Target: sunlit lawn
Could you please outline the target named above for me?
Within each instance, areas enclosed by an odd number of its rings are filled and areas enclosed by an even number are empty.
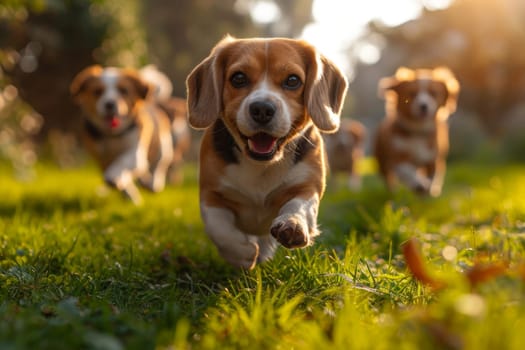
[[[324,233],[314,247],[298,251],[279,250],[274,260],[248,272],[233,269],[220,259],[205,233],[199,216],[195,167],[189,164],[184,184],[157,195],[145,194],[145,205],[137,208],[103,187],[98,172],[91,166],[64,171],[51,165],[38,165],[35,180],[24,182],[15,181],[8,165],[0,169],[0,349],[135,349],[164,348],[223,349],[232,348],[267,349],[425,349],[429,348],[472,349],[525,349],[525,271],[521,265],[525,260],[525,164],[455,164],[450,166],[443,196],[437,199],[419,198],[405,191],[389,194],[375,175],[367,176],[361,192],[350,192],[344,188],[345,179],[339,178],[332,182],[322,203],[320,223]],[[411,237],[418,238],[429,273],[447,286],[435,290],[414,279],[408,272],[401,245]],[[465,274],[473,265],[505,263],[505,269],[474,285],[468,284]]]

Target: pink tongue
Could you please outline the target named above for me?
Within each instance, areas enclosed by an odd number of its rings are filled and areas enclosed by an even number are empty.
[[[275,146],[277,139],[267,134],[263,133],[259,133],[251,137],[248,141],[248,145],[251,151],[257,153],[262,154],[266,154],[272,152]]]
[[[109,121],[109,126],[112,128],[117,128],[120,124],[120,120],[116,117],[112,117]]]

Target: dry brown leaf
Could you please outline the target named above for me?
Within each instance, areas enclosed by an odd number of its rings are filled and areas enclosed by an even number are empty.
[[[403,254],[408,267],[410,271],[415,278],[422,283],[431,287],[432,289],[437,290],[442,288],[446,286],[446,283],[431,276],[427,270],[425,262],[421,254],[418,242],[415,238],[411,238],[403,244]]]
[[[481,264],[481,263],[476,264],[471,268],[465,272],[465,274],[472,288],[479,284],[500,276],[506,274],[508,270],[508,264],[505,262],[499,261],[501,262],[485,263]]]

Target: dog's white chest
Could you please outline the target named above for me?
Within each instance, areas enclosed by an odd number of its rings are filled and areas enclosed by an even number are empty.
[[[435,148],[431,146],[425,138],[420,138],[414,137],[410,138],[402,137],[394,137],[392,142],[395,149],[400,152],[407,153],[418,163],[426,163],[432,161],[436,156],[436,152]]]
[[[278,192],[285,191],[290,186],[304,181],[308,172],[307,165],[302,163],[292,166],[284,162],[268,166],[258,165],[254,166],[254,162],[242,162],[238,164],[231,165],[226,168],[225,175],[221,181],[221,192],[240,205],[236,216],[237,223],[246,233],[257,235],[263,235],[268,234],[271,223],[278,213],[280,208],[272,206],[269,199]]]

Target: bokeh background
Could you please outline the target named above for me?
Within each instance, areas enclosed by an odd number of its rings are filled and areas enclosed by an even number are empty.
[[[456,74],[462,86],[458,111],[451,119],[451,162],[465,159],[509,161],[525,161],[525,2],[520,0],[386,0],[352,1],[342,0],[63,0],[1,0],[0,5],[0,158],[10,161],[18,177],[29,177],[34,164],[41,159],[56,161],[63,167],[80,165],[86,158],[77,137],[81,123],[78,110],[69,97],[68,86],[74,75],[85,66],[92,64],[139,67],[153,62],[172,79],[175,96],[185,96],[184,78],[198,62],[206,56],[215,43],[228,33],[238,37],[282,36],[308,39],[326,55],[342,66],[351,83],[343,117],[356,119],[367,125],[370,137],[384,114],[383,102],[377,97],[377,82],[381,77],[393,74],[397,66],[420,67],[449,66]]]

